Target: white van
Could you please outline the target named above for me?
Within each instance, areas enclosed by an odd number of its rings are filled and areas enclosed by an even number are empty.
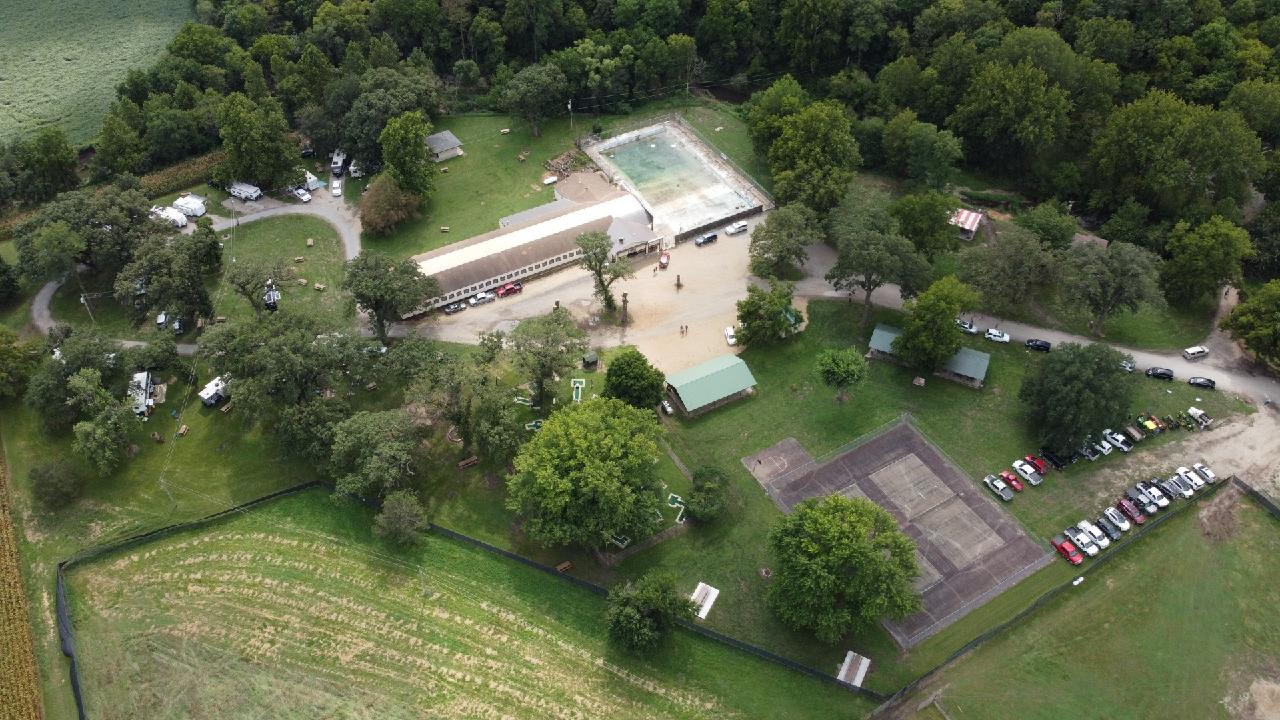
[[[1185,348],[1182,354],[1185,360],[1197,360],[1207,356],[1210,352],[1206,347],[1200,346]]]
[[[236,198],[246,201],[256,201],[262,197],[262,190],[256,186],[250,184],[238,182],[233,182],[228,190],[229,194]]]
[[[748,224],[744,221],[739,221],[734,223],[733,223],[724,230],[726,235],[735,235],[743,233],[748,230]]]

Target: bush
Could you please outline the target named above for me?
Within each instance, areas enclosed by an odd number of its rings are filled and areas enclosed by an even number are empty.
[[[629,582],[610,591],[606,618],[609,639],[628,651],[639,654],[652,650],[671,632],[678,620],[692,618],[694,611],[692,603],[676,589],[674,576],[666,573],[649,573],[634,583]]]
[[[70,464],[61,460],[54,460],[32,468],[28,476],[34,496],[46,509],[57,510],[75,501],[83,491],[84,477]]]
[[[207,182],[214,176],[215,170],[225,159],[225,154],[221,151],[215,151],[189,159],[145,175],[141,179],[141,190],[150,197],[155,197],[184,190],[193,186]]]
[[[374,529],[376,534],[389,539],[398,544],[409,545],[416,543],[427,525],[424,508],[411,491],[399,490],[387,495],[380,513],[375,518]]]
[[[389,175],[379,174],[370,184],[360,203],[361,220],[365,229],[375,234],[386,234],[403,222],[417,217],[421,200],[420,196],[402,189]]]
[[[728,478],[722,469],[712,466],[703,466],[695,470],[692,477],[693,490],[686,502],[686,509],[690,516],[700,522],[709,522],[719,517],[725,509]]]

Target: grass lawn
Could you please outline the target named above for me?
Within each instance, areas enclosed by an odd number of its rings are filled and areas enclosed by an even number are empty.
[[[369,512],[339,507],[319,492],[282,500],[202,530],[185,533],[76,569],[72,575],[74,612],[89,707],[93,717],[243,717],[268,712],[281,719],[326,716],[520,716],[537,706],[539,715],[626,718],[760,717],[791,718],[862,717],[872,705],[850,694],[686,632],[678,631],[669,647],[642,661],[610,649],[602,633],[603,599],[540,572],[452,541],[430,536],[418,549],[402,553],[371,537]]]
[[[341,242],[335,229],[322,219],[299,215],[291,215],[251,222],[239,226],[232,240],[224,240],[224,265],[239,261],[279,262],[288,271],[279,286],[283,295],[281,305],[313,316],[336,328],[349,324],[354,315],[354,306],[348,294],[338,289],[344,270]],[[124,307],[113,298],[112,279],[100,275],[79,278],[91,303],[92,321],[100,331],[109,337],[145,340],[153,330],[150,316],[135,326]],[[74,324],[91,323],[90,314],[80,302],[81,289],[76,283],[65,283],[54,296],[51,307],[55,319]],[[254,313],[246,301],[221,283],[220,278],[210,278],[207,284],[216,313],[233,321],[251,319]],[[188,341],[195,337],[195,329],[189,328],[182,339]],[[312,286],[317,282],[327,286],[325,291],[315,291]],[[306,247],[307,238],[315,239],[314,247]],[[298,255],[306,258],[302,264],[293,262]],[[304,287],[296,282],[301,278],[307,281]],[[223,231],[222,237],[231,236],[230,231]]]
[[[30,298],[24,295],[12,301],[0,305],[0,327],[5,327],[16,332],[21,331],[28,323],[29,318]],[[16,250],[11,240],[0,241],[0,257],[11,266],[16,262]]]
[[[1271,599],[1280,580],[1280,566],[1273,561],[1280,549],[1280,524],[1251,501],[1241,498],[1233,512],[1215,512],[1220,531],[1214,539],[1205,535],[1198,510],[1181,513],[1070,591],[1049,602],[1023,624],[994,639],[942,673],[925,693],[943,687],[940,703],[951,718],[1046,718],[1087,717],[1141,718],[1160,717],[1198,718],[1269,717],[1266,711],[1245,712],[1245,695],[1255,681],[1270,682],[1274,698],[1276,664],[1280,659],[1280,609]],[[1230,491],[1228,487],[1211,501],[1220,509],[1229,507]]]
[[[1105,339],[1109,342],[1138,349],[1161,350],[1178,350],[1201,343],[1211,332],[1216,305],[1214,299],[1207,299],[1191,307],[1186,308],[1142,306],[1136,312],[1124,312],[1109,318],[1105,325]],[[1088,318],[1081,314],[1060,312],[1061,322],[1066,330],[1082,335],[1089,335]]]
[[[527,125],[506,115],[451,115],[440,120],[435,130],[450,130],[463,141],[466,155],[439,164],[449,172],[436,174],[436,186],[419,219],[406,223],[387,236],[364,235],[365,246],[399,257],[411,256],[497,229],[500,218],[554,200],[553,188],[543,185],[544,161],[574,149],[574,138],[589,133],[593,122],[599,122],[606,132],[620,126],[634,127],[645,116],[683,110],[688,104],[687,117],[707,139],[767,187],[769,177],[766,164],[753,151],[744,123],[729,105],[698,100],[682,101],[678,99],[648,103],[628,115],[603,117],[577,116],[572,129],[568,118],[557,118],[542,124],[540,137],[534,138]],[[358,186],[346,194],[355,201],[359,197]],[[523,163],[516,157],[525,149],[531,152]],[[447,234],[439,231],[443,225],[451,228]],[[502,136],[501,129],[510,129],[510,133]]]
[[[86,144],[96,135],[102,117],[115,96],[115,88],[130,68],[149,66],[193,13],[191,3],[168,0],[102,0],[87,3],[76,0],[7,0],[0,4],[0,47],[5,48],[4,72],[0,77],[0,140],[6,141],[53,123],[63,128],[74,147]]]

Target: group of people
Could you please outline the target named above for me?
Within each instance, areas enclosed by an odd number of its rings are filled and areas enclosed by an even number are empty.
[[[687,335],[688,333],[688,326],[686,325],[681,325],[680,328],[680,334],[683,335]]]

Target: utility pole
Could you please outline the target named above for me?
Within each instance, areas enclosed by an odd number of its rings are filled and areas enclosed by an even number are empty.
[[[625,326],[628,321],[628,292],[622,292],[622,310],[620,323]]]
[[[567,105],[570,116],[571,124],[571,134],[574,134],[574,126],[573,105],[573,101],[571,97],[568,101]]]

